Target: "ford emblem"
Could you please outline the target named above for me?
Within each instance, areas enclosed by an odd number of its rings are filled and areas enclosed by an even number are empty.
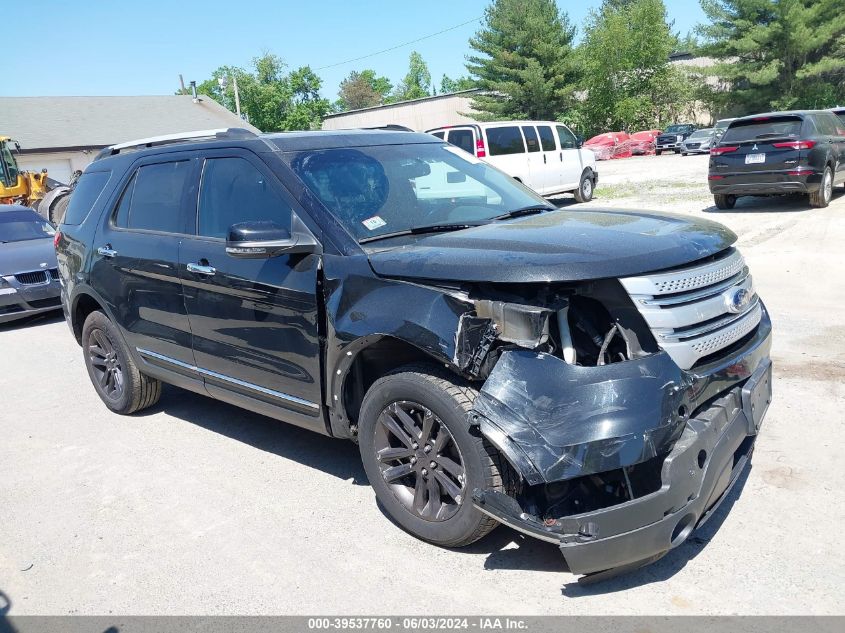
[[[746,289],[742,288],[740,289],[732,290],[724,295],[725,304],[729,312],[734,313],[742,312],[750,303],[753,294]]]

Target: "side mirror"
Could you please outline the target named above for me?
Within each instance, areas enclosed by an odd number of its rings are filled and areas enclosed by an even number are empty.
[[[446,174],[447,183],[461,183],[466,182],[466,174],[459,172],[455,171],[451,171]]]
[[[229,229],[226,244],[226,253],[233,257],[254,259],[269,258],[284,254],[305,254],[317,252],[320,248],[316,241],[305,231],[294,231],[294,233],[272,221],[251,221],[233,224]]]
[[[580,135],[576,135],[576,147],[580,149],[581,148],[583,147],[584,143],[584,137]]]

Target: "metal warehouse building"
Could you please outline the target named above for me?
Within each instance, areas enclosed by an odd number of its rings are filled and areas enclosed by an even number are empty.
[[[472,117],[471,96],[479,90],[468,90],[459,92],[376,106],[330,115],[325,118],[322,128],[327,130],[375,127],[392,124],[405,126],[417,131],[421,131],[446,125],[453,125],[475,121]]]

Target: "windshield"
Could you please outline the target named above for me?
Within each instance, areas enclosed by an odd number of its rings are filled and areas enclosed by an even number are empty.
[[[540,197],[505,174],[457,148],[446,144],[426,144],[389,145],[304,151],[283,154],[284,158],[303,182],[342,223],[357,240],[370,240],[375,237],[428,227],[440,227],[477,225],[526,207],[555,208]]]
[[[27,210],[19,211],[0,211],[0,243],[13,242],[53,237],[54,229],[34,212]]]
[[[6,187],[13,187],[17,185],[18,171],[17,166],[7,141],[0,144],[0,179]]]
[[[714,130],[710,129],[703,130],[699,130],[693,133],[689,138],[692,139],[699,139],[709,137],[712,135]]]
[[[738,121],[732,124],[725,133],[721,140],[722,143],[753,141],[764,139],[798,137],[801,133],[803,120],[796,116],[781,116]]]
[[[664,131],[669,134],[676,133],[674,134],[680,133],[684,133],[689,131],[689,126],[685,125],[671,125]]]

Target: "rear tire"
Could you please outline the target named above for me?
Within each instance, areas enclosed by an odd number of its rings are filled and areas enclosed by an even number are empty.
[[[656,148],[655,153],[656,154],[654,155],[659,156],[662,154],[662,150],[657,150]]]
[[[54,226],[58,226],[64,219],[70,199],[70,195],[68,194],[63,196],[57,201],[53,203],[48,211],[49,216],[48,221]]]
[[[131,357],[115,325],[101,311],[94,311],[86,318],[82,332],[82,344],[85,365],[97,393],[109,409],[120,414],[130,414],[153,405],[159,400],[161,393],[161,382],[141,373]]]
[[[475,488],[511,493],[518,488],[518,479],[498,451],[467,422],[467,415],[478,392],[467,383],[433,365],[418,364],[402,367],[377,380],[364,396],[359,418],[359,446],[365,471],[380,503],[389,516],[405,530],[418,538],[441,546],[456,547],[468,545],[492,531],[499,524],[473,506],[471,497]]]
[[[818,191],[809,194],[809,200],[810,206],[817,208],[824,208],[828,206],[832,198],[833,184],[833,174],[830,166],[826,166],[822,178],[822,182]]]
[[[734,208],[737,198],[735,195],[727,194],[714,194],[714,200],[717,208],[722,210],[726,210]]]
[[[593,173],[589,170],[585,170],[581,177],[578,188],[573,192],[577,202],[582,203],[588,202],[593,198],[594,188]]]

